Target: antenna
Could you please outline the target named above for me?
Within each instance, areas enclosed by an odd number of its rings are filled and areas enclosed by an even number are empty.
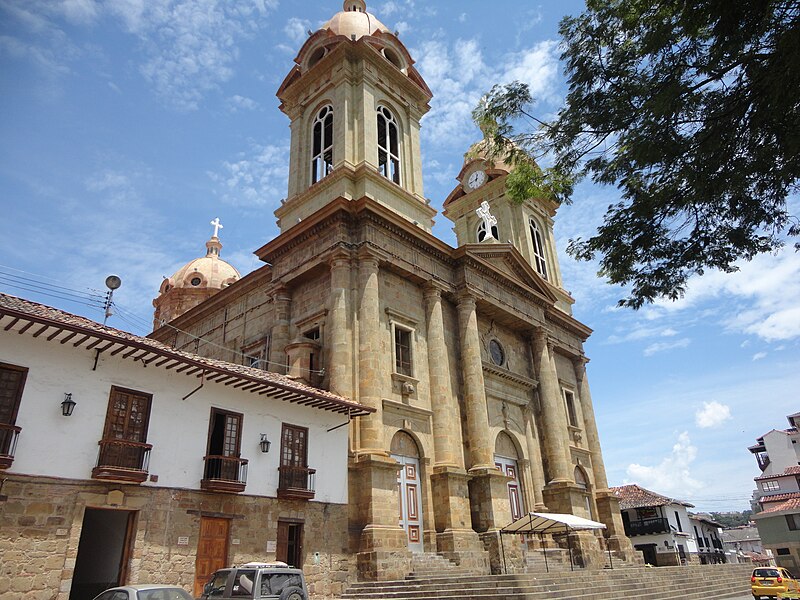
[[[105,283],[106,287],[110,290],[106,293],[106,297],[104,306],[105,312],[103,324],[104,326],[106,324],[107,320],[112,314],[111,308],[113,292],[121,286],[122,282],[121,278],[115,275],[111,275],[106,278]]]

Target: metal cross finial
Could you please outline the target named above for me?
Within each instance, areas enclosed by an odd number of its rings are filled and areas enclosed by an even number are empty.
[[[487,201],[483,201],[478,209],[476,209],[476,214],[483,220],[486,231],[486,237],[493,237],[491,228],[497,224],[497,220],[492,214],[491,216],[489,205]]]
[[[214,220],[209,223],[214,227],[214,232],[213,237],[218,237],[218,230],[224,228],[222,224],[221,224],[218,216]]]

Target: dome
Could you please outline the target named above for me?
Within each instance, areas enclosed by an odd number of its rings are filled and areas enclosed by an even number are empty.
[[[342,35],[354,40],[374,34],[378,30],[383,32],[390,33],[389,29],[374,16],[366,11],[366,2],[362,0],[345,0],[343,7],[343,11],[336,14],[326,23],[321,27],[337,35]]]

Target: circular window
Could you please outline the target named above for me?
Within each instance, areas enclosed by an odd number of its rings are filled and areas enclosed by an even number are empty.
[[[201,278],[197,277],[193,277],[190,282],[192,286],[199,286],[202,282]]]
[[[492,362],[497,365],[502,366],[505,361],[505,357],[504,350],[501,344],[496,340],[492,339],[489,344],[489,350]]]
[[[388,61],[401,70],[404,68],[403,62],[399,55],[390,48],[383,48],[383,54]]]

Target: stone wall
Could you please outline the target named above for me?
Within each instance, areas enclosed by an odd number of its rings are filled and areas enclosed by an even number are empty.
[[[228,564],[275,559],[273,548],[279,519],[303,520],[304,537],[304,568],[311,597],[319,599],[337,597],[344,591],[348,578],[355,579],[355,565],[347,551],[347,506],[341,505],[295,501],[280,501],[274,498],[200,492],[185,490],[9,475],[5,479],[0,500],[0,600],[68,600],[71,587],[85,508],[98,508],[135,511],[133,540],[127,583],[162,583],[179,585],[191,592],[194,582],[196,553],[201,515],[230,518]]]

